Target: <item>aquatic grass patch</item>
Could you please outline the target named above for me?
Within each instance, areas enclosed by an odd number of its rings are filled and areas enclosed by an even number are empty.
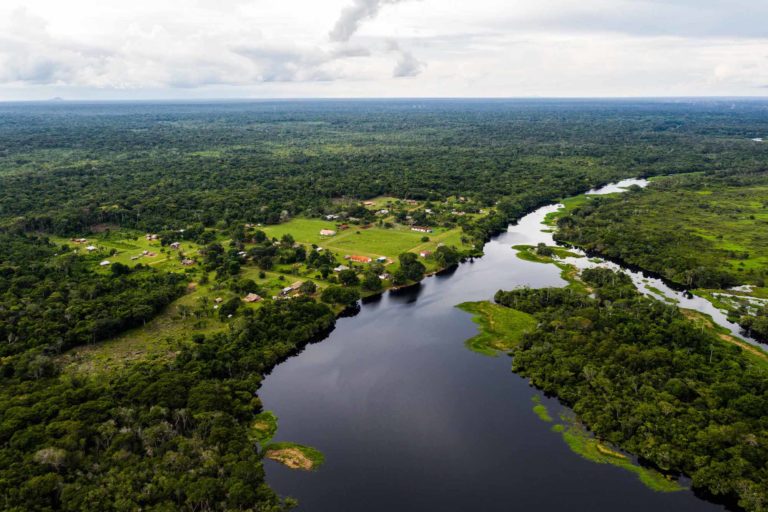
[[[563,440],[573,452],[592,462],[600,464],[610,464],[634,473],[648,488],[658,492],[673,492],[686,489],[674,479],[654,469],[636,464],[630,457],[606,443],[596,438],[573,418],[564,413],[558,422],[551,427],[552,431],[561,435]],[[539,396],[533,396],[532,401],[536,404],[533,409],[536,414],[542,421],[550,423],[554,421],[547,408],[542,404]]]
[[[532,400],[534,403],[533,412],[543,421],[552,423],[553,419],[549,412],[547,407],[541,403],[541,398],[537,395],[533,395]]]
[[[656,470],[636,464],[626,455],[612,448],[594,437],[582,427],[575,423],[568,425],[563,425],[560,431],[563,439],[572,451],[586,459],[599,464],[610,464],[633,473],[649,488],[658,492],[674,492],[686,489],[672,478]]]
[[[534,317],[526,313],[485,301],[478,302],[467,302],[457,305],[458,308],[474,315],[473,320],[479,327],[480,332],[475,336],[465,341],[465,345],[472,351],[489,356],[497,356],[499,351],[509,351],[517,345],[525,334],[536,328],[537,323]]]

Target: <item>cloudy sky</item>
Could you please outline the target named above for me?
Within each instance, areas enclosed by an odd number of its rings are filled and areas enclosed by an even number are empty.
[[[768,2],[757,0],[201,0],[1,0],[0,5],[0,100],[43,99],[59,96],[68,99],[263,98],[296,97],[502,97],[687,96],[768,96]]]

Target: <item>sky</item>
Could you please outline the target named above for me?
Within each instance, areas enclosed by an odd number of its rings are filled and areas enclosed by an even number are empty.
[[[1,0],[0,5],[0,101],[51,99],[165,99],[335,97],[638,97],[677,96],[768,96],[768,2],[759,0],[182,0]]]

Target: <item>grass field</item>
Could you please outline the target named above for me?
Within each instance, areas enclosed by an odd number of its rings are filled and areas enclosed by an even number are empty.
[[[434,251],[439,243],[455,246],[460,249],[467,249],[471,247],[461,243],[462,234],[460,228],[448,229],[435,227],[432,233],[427,234],[413,231],[407,226],[397,226],[393,228],[374,226],[367,228],[351,225],[349,229],[338,231],[336,223],[318,219],[296,218],[285,223],[261,228],[269,237],[281,238],[284,234],[289,234],[299,243],[307,245],[314,244],[337,253],[341,256],[352,254],[375,258],[383,255],[395,261],[400,253],[407,252]],[[336,230],[337,234],[329,237],[318,234],[323,229]],[[421,242],[424,236],[429,238],[429,242]]]
[[[162,247],[158,240],[150,241],[146,239],[144,235],[133,232],[115,232],[107,234],[95,234],[87,237],[87,243],[77,244],[66,238],[49,236],[51,241],[58,244],[66,244],[80,254],[88,255],[95,265],[104,260],[114,263],[120,263],[130,266],[134,266],[140,263],[165,271],[182,272],[187,268],[181,264],[181,255],[188,258],[193,258],[198,254],[200,246],[192,242],[182,241],[180,250],[176,250],[169,247]],[[85,248],[90,245],[95,246],[96,250],[89,252]],[[143,251],[148,251],[156,255],[152,256],[142,255]],[[109,254],[112,250],[117,251],[113,254]]]

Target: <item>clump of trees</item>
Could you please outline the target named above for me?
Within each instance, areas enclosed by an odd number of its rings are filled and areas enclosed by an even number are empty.
[[[418,260],[418,256],[413,253],[407,252],[399,255],[399,267],[393,274],[393,284],[400,285],[407,283],[409,281],[420,281],[424,276],[426,269],[424,265]]]

